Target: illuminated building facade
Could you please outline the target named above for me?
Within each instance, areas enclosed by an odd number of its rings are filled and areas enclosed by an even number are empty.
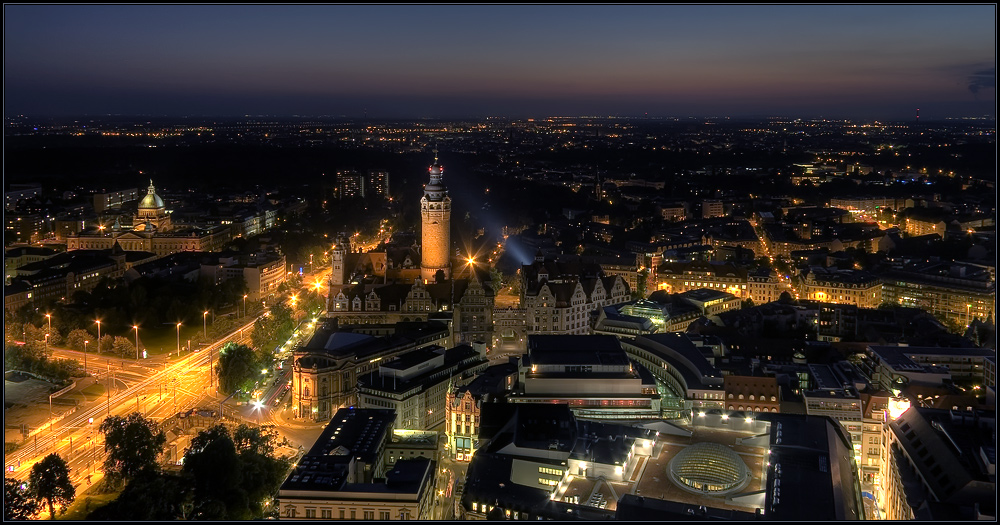
[[[882,281],[874,275],[867,272],[848,270],[834,270],[812,267],[802,282],[802,297],[808,300],[844,304],[852,304],[862,308],[877,308],[882,302]]]
[[[310,340],[293,351],[292,392],[292,406],[295,417],[317,421],[328,420],[337,409],[356,405],[358,401],[358,378],[378,370],[381,362],[428,345],[450,345],[451,336],[447,326],[439,323],[397,323],[391,326],[375,325],[346,327],[338,331],[334,325],[328,322],[318,328]]]
[[[126,229],[116,221],[114,225],[107,227],[101,226],[96,229],[67,234],[66,239],[68,251],[84,249],[98,250],[111,248],[117,243],[126,251],[145,251],[161,256],[183,251],[199,251],[210,252],[221,251],[232,238],[232,230],[230,225],[218,225],[203,227],[194,226],[179,228],[172,224],[170,214],[165,208],[164,201],[157,193],[151,180],[148,192],[138,204],[137,214],[133,219],[132,230]]]
[[[776,413],[780,411],[780,393],[776,377],[762,377],[726,375],[723,382],[727,409],[748,412],[765,412]]]
[[[620,276],[605,276],[599,265],[582,263],[576,260],[563,262],[544,258],[539,252],[533,264],[522,266],[521,304],[525,311],[527,333],[585,335],[590,332],[590,312],[603,307],[622,303],[629,300],[630,292],[626,283]]]
[[[730,263],[713,263],[698,261],[689,262],[663,263],[656,272],[656,288],[675,293],[704,288],[728,292],[742,299],[750,299],[759,304],[778,300],[782,292],[787,290],[788,286],[782,284],[775,271],[767,269],[755,270],[747,270]]]
[[[260,254],[251,256],[243,263],[238,262],[236,257],[220,258],[217,264],[202,264],[201,269],[201,276],[219,284],[229,279],[242,276],[247,286],[247,300],[253,302],[275,295],[287,276],[285,255],[279,254]]]
[[[451,201],[446,187],[443,182],[443,167],[439,164],[436,151],[434,163],[429,169],[430,178],[428,183],[424,187],[424,195],[420,200],[421,218],[421,278],[429,282],[434,282],[438,271],[442,272],[445,279],[451,278],[450,236]]]
[[[472,381],[473,376],[487,368],[489,362],[485,357],[485,346],[479,351],[465,344],[447,350],[439,346],[430,346],[408,352],[391,359],[384,359],[379,364],[378,370],[360,377],[358,381],[358,398],[360,408],[383,408],[395,410],[397,415],[396,428],[410,430],[427,430],[435,427],[446,421],[446,395],[451,385],[460,385]]]
[[[883,300],[904,306],[920,308],[935,315],[949,320],[963,327],[967,326],[975,319],[985,320],[996,317],[996,290],[995,271],[983,266],[964,263],[917,263],[889,272],[883,276]]]
[[[166,232],[171,230],[171,221],[169,213],[165,210],[165,204],[163,200],[157,193],[152,180],[150,180],[150,184],[147,193],[138,204],[137,213],[133,221],[133,229],[137,231],[147,231],[151,230],[161,232]]]
[[[655,418],[660,416],[660,397],[653,376],[644,368],[633,365],[616,337],[605,335],[575,336],[571,335],[529,335],[527,355],[523,357],[519,370],[518,390],[508,397],[509,403],[550,403],[567,404],[578,416],[603,419],[624,419]]]
[[[503,397],[516,386],[517,366],[513,361],[491,366],[479,374],[468,384],[452,384],[446,394],[445,409],[445,432],[448,442],[447,449],[453,460],[468,461],[478,446],[478,438],[481,421],[482,404]]]

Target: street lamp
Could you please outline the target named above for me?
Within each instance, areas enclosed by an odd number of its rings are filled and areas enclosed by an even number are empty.
[[[85,340],[84,342],[85,346],[84,353],[84,370],[86,374],[87,366],[87,345],[89,344],[89,340]]]
[[[44,336],[46,352],[48,349],[48,339],[50,335],[51,334],[47,333]]]
[[[139,356],[139,347],[138,328],[140,328],[136,325],[133,325],[133,329],[135,330],[136,342],[136,359],[138,362]]]
[[[205,311],[203,314],[203,330],[204,336],[207,341],[207,316],[209,312]]]
[[[178,322],[176,326],[177,330],[177,353],[178,359],[180,356],[180,328],[182,324],[182,323]]]
[[[246,300],[248,296],[247,294],[244,294],[243,299],[243,315],[245,316],[247,315],[246,304]]]
[[[99,320],[94,321],[96,322],[98,330],[98,334],[97,343],[98,351],[100,354],[101,326],[101,321]]]
[[[51,315],[50,313],[46,313],[45,316],[47,318],[48,326],[48,330],[50,334],[52,332],[51,327]]]

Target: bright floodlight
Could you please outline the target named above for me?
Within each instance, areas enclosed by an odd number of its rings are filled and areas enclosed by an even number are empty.
[[[260,409],[263,407],[263,403],[259,400],[255,400],[253,404],[254,408],[256,409]]]

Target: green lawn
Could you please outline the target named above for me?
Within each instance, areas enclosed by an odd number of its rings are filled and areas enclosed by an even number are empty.
[[[79,493],[73,503],[68,507],[64,513],[55,515],[57,520],[65,520],[80,521],[84,520],[89,513],[113,501],[118,497],[119,493],[101,494],[88,494],[86,490]],[[48,517],[47,510],[44,517]],[[88,490],[94,487],[92,485]]]
[[[79,402],[92,401],[99,398],[106,393],[106,389],[104,385],[99,383],[95,383],[76,392],[67,395],[64,397],[71,399],[77,399]]]

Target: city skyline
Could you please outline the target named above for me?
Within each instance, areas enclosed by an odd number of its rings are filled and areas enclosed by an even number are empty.
[[[5,10],[5,113],[44,116],[119,114],[144,115],[324,115],[379,118],[580,115],[615,116],[782,116],[912,120],[918,111],[924,119],[995,116],[995,6],[573,6],[46,6],[6,5]]]

